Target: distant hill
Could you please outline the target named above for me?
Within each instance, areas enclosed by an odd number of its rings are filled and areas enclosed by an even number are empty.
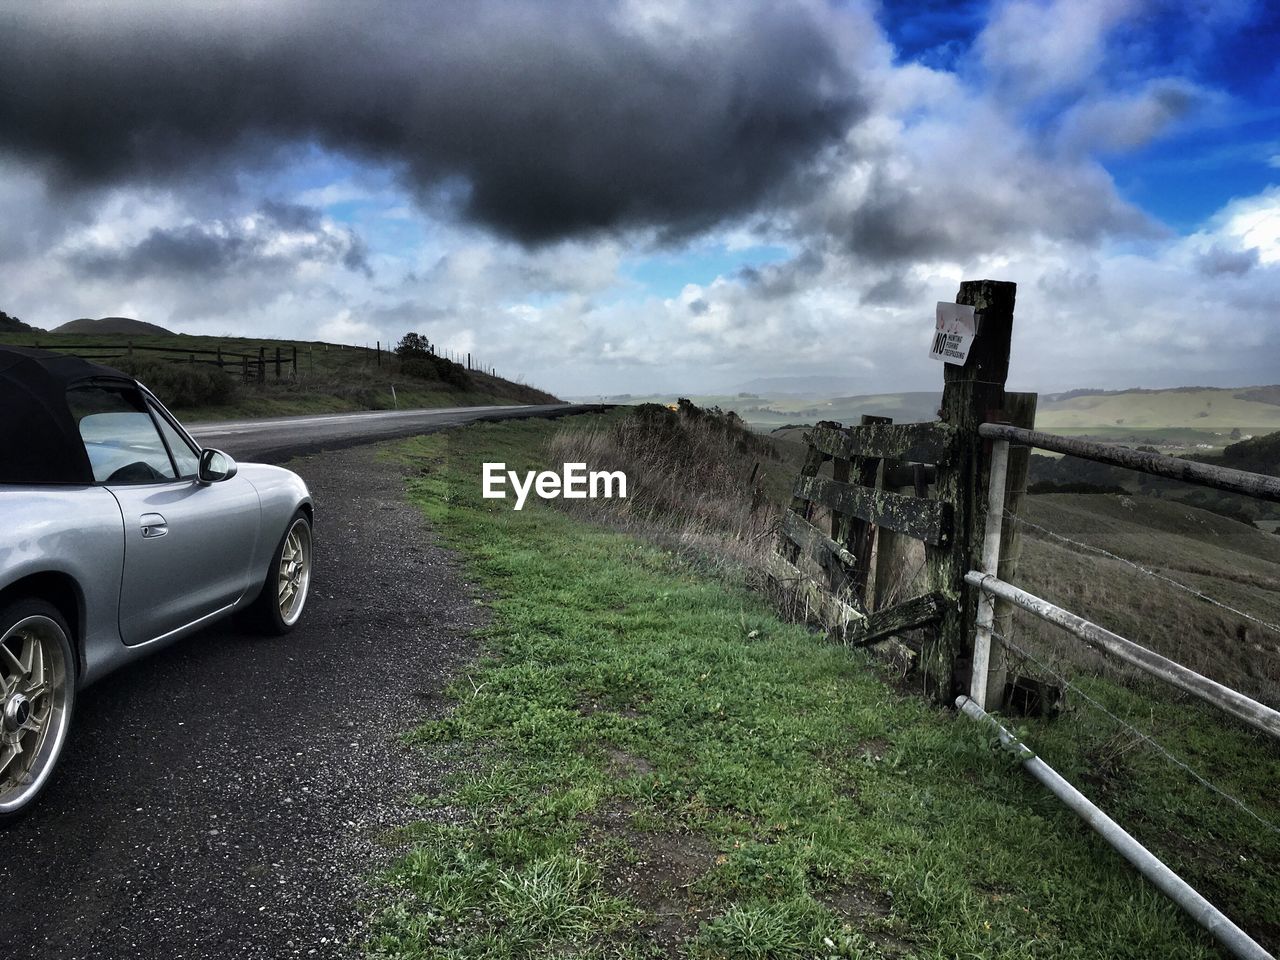
[[[11,333],[36,332],[42,332],[40,328],[34,327],[0,310],[0,332]]]
[[[71,321],[53,329],[51,333],[70,333],[88,335],[110,334],[143,336],[148,335],[175,336],[176,334],[158,325],[125,317],[107,317],[99,319],[82,318]]]

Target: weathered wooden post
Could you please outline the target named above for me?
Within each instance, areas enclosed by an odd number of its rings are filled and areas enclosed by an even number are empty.
[[[381,347],[380,340],[375,342],[376,356],[376,362],[379,369],[382,365],[381,360]]]
[[[223,357],[221,347],[219,344],[216,349],[216,362],[219,369],[223,369],[224,364],[223,361]]]
[[[868,586],[872,570],[872,554],[878,533],[876,526],[865,520],[851,516],[844,518],[844,525],[838,525],[835,520],[841,515],[833,513],[832,538],[846,546],[856,559],[849,586],[857,601],[856,605],[866,608],[869,601]],[[854,457],[847,461],[835,460],[832,478],[842,482],[849,482],[852,474],[852,481],[862,487],[875,487],[882,460],[871,457]],[[892,423],[890,418],[863,414],[860,420],[861,426]]]
[[[266,360],[265,347],[260,346],[258,360],[258,383],[262,385],[265,381],[265,366]]]
[[[296,343],[292,348],[292,365],[293,377],[296,381],[298,372],[298,349]]]
[[[977,432],[977,426],[1004,409],[1016,288],[1016,283],[984,280],[962,282],[955,302],[975,307],[976,334],[964,365],[945,364],[940,419],[957,431],[952,455],[937,467],[936,497],[953,505],[953,523],[947,542],[926,551],[930,588],[946,597],[947,605],[935,635],[925,644],[920,660],[926,691],[938,701],[950,704],[962,689],[972,650],[972,633],[977,613],[978,591],[963,582],[966,571],[979,569],[986,512],[988,452]]]

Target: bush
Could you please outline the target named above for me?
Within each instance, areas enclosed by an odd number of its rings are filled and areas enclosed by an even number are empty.
[[[116,368],[142,382],[168,407],[183,408],[224,405],[233,401],[237,393],[237,384],[229,372],[211,365],[174,362],[158,359],[123,358],[113,364]]]
[[[419,353],[411,353],[402,356],[400,366],[401,374],[419,379],[437,381],[459,389],[469,389],[472,385],[472,380],[468,372],[460,365],[438,356]]]

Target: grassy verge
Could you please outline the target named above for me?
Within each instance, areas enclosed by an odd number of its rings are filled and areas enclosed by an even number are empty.
[[[378,957],[970,957],[1215,957],[1210,940],[1014,766],[978,726],[895,691],[877,665],[773,617],[758,593],[663,550],[534,503],[521,511],[479,497],[480,462],[504,459],[512,469],[540,465],[555,425],[532,421],[472,427],[410,441],[399,452],[416,468],[410,494],[492,595],[486,657],[453,688],[453,711],[410,734],[425,750],[449,750],[460,771],[444,795],[423,799],[423,820],[404,832],[412,847],[386,879],[397,902],[382,914],[367,949]],[[1280,888],[1273,872],[1280,846],[1200,797],[1170,821],[1169,808],[1188,791],[1178,771],[1146,759],[1132,773],[1106,780],[1107,803],[1150,841],[1171,830],[1171,849],[1192,880],[1232,868],[1232,912],[1256,929],[1266,927]],[[1213,728],[1214,747],[1250,802],[1269,802],[1280,767],[1239,730]],[[1078,717],[1028,731],[1069,777],[1095,773],[1090,726]],[[1186,706],[1142,700],[1134,693],[1131,709],[1185,717]],[[1183,725],[1178,736],[1204,738],[1210,728]]]

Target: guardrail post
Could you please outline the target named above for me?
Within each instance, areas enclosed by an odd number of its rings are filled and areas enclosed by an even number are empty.
[[[990,414],[1004,409],[1016,287],[1012,282],[981,280],[962,282],[955,302],[974,306],[978,331],[964,366],[945,364],[940,419],[956,429],[957,441],[950,457],[938,467],[936,496],[953,505],[953,526],[948,542],[927,551],[930,590],[942,594],[948,604],[935,636],[925,643],[920,662],[926,689],[938,702],[951,703],[963,684],[963,672],[973,651],[969,632],[978,615],[978,592],[964,584],[964,575],[979,565],[987,510],[989,456],[977,431]]]

